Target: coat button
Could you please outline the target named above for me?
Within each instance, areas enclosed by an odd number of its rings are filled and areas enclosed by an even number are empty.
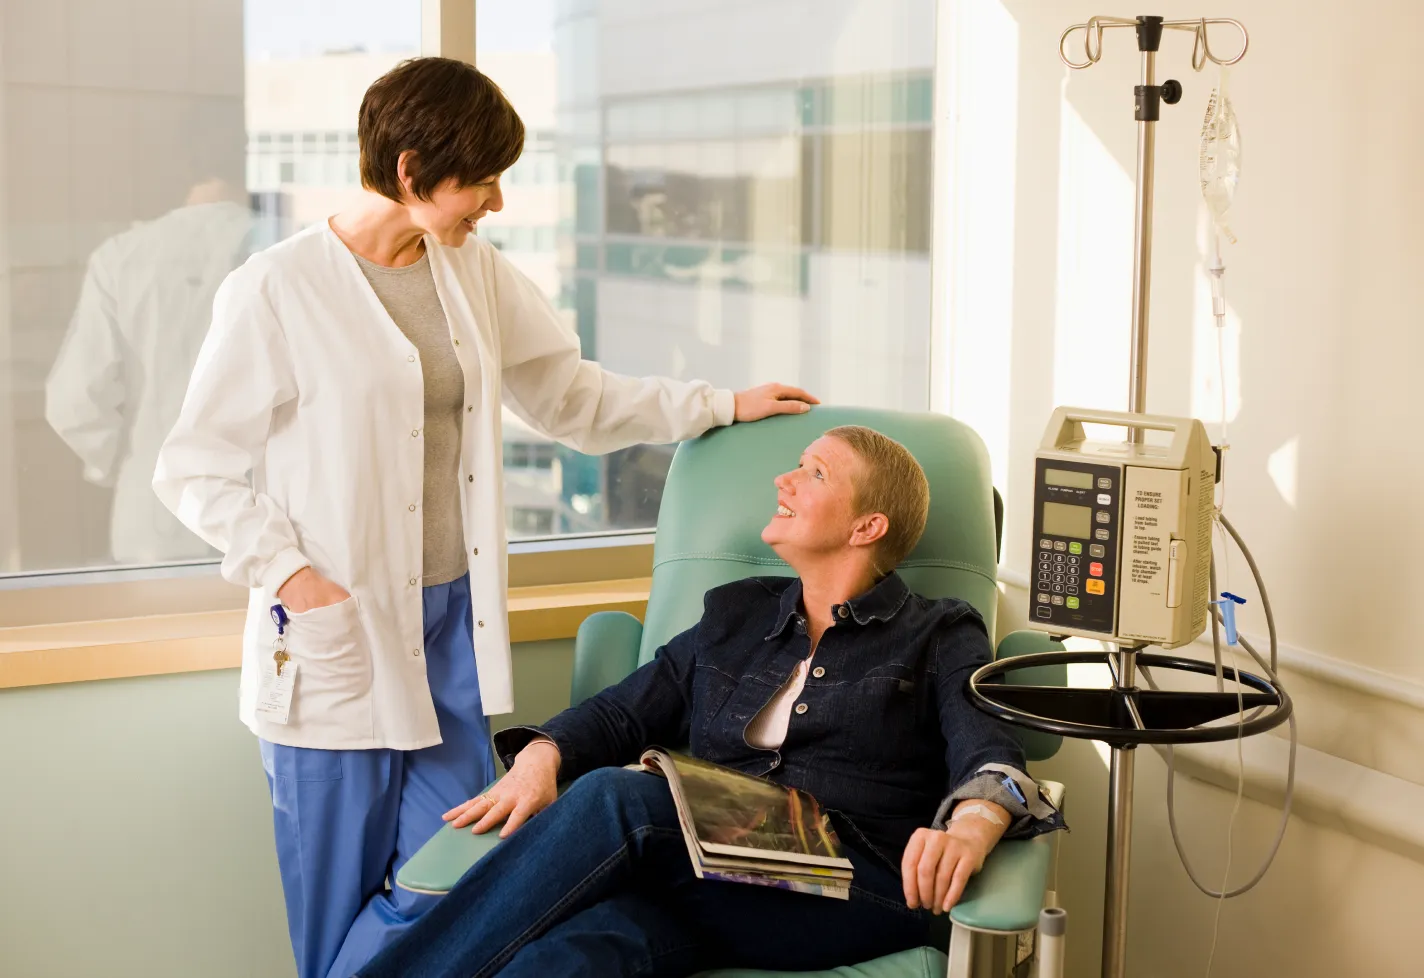
[[[837,616],[842,619],[849,617],[850,612],[847,606],[843,605],[837,609]]]
[[[420,430],[416,429],[411,432],[412,437],[418,437],[419,435],[419,431]]]
[[[796,704],[795,711],[799,716],[805,714],[808,710],[808,705],[804,702]]]
[[[472,483],[474,482],[474,478],[472,474],[468,476],[468,480],[471,484]]]
[[[415,512],[416,508],[417,508],[415,504],[410,504],[407,509],[411,512]]]
[[[412,362],[412,363],[416,361],[416,357],[414,355],[411,355],[407,357],[408,361],[408,362]]]
[[[460,345],[460,341],[457,339],[454,340],[454,345],[458,347]]]
[[[474,556],[478,556],[479,552],[478,548],[473,548],[472,552]]]
[[[478,627],[479,627],[483,628],[485,624],[482,620],[481,620],[477,622]]]
[[[472,412],[473,410],[473,405],[467,405],[467,412]]]
[[[420,656],[421,652],[420,648],[413,649],[413,656],[418,657]]]
[[[409,584],[414,587],[417,583],[417,579],[413,577],[409,579]]]
[[[818,679],[824,677],[825,673],[824,667],[817,666],[813,669],[812,676]]]

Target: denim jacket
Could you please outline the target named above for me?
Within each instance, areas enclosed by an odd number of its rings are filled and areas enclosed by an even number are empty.
[[[891,573],[867,592],[831,609],[835,624],[822,637],[780,750],[754,748],[745,739],[748,725],[811,652],[799,578],[747,578],[707,592],[699,624],[671,639],[653,659],[623,680],[538,727],[508,728],[495,736],[495,746],[506,763],[539,733],[553,739],[561,754],[561,781],[601,766],[634,763],[645,747],[689,745],[692,755],[753,775],[809,791],[851,837],[898,869],[904,847],[917,827],[940,826],[960,787],[983,787],[985,765],[1024,768],[1022,749],[1003,724],[972,706],[965,693],[969,674],[992,659],[984,620],[967,602],[951,599],[930,600],[911,593],[898,574]],[[1007,806],[1015,818],[1008,835],[1025,837],[1063,827],[1062,817],[1041,796],[1031,799],[1032,810],[1011,801]]]

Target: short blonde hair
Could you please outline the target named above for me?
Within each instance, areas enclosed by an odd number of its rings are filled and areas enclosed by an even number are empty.
[[[889,523],[888,531],[879,542],[876,554],[876,568],[881,573],[888,573],[907,557],[922,537],[927,521],[930,495],[928,481],[921,466],[904,445],[869,427],[849,425],[828,430],[825,434],[845,442],[863,460],[865,472],[855,485],[854,504],[858,515],[877,513],[885,515]]]

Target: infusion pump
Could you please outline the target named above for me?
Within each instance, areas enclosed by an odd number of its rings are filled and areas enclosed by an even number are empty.
[[[1124,644],[1148,644],[1170,649],[1190,642],[1203,632],[1207,619],[1217,457],[1199,420],[1059,407],[1053,415],[1035,460],[1033,543],[1029,627],[1059,635],[1075,635]],[[1087,440],[1083,424],[1109,425],[1122,431],[1123,440]],[[1140,444],[1127,437],[1131,428],[1143,430]]]

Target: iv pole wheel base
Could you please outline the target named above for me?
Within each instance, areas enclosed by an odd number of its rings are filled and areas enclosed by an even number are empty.
[[[1294,708],[1284,689],[1270,680],[1242,671],[1237,676],[1243,692],[1193,692],[1114,687],[1109,689],[1023,685],[1004,682],[1005,674],[1038,667],[1077,664],[1109,665],[1113,654],[1105,651],[1031,653],[993,662],[976,670],[969,680],[969,699],[980,710],[1014,725],[1065,737],[1103,741],[1115,748],[1130,749],[1142,744],[1179,744],[1220,742],[1263,733],[1285,722]],[[1214,663],[1172,655],[1139,653],[1136,658],[1138,668],[1185,672],[1215,677]],[[1200,725],[1238,714],[1238,709],[1260,713],[1244,722],[1205,727]],[[1236,671],[1227,669],[1227,679]]]

